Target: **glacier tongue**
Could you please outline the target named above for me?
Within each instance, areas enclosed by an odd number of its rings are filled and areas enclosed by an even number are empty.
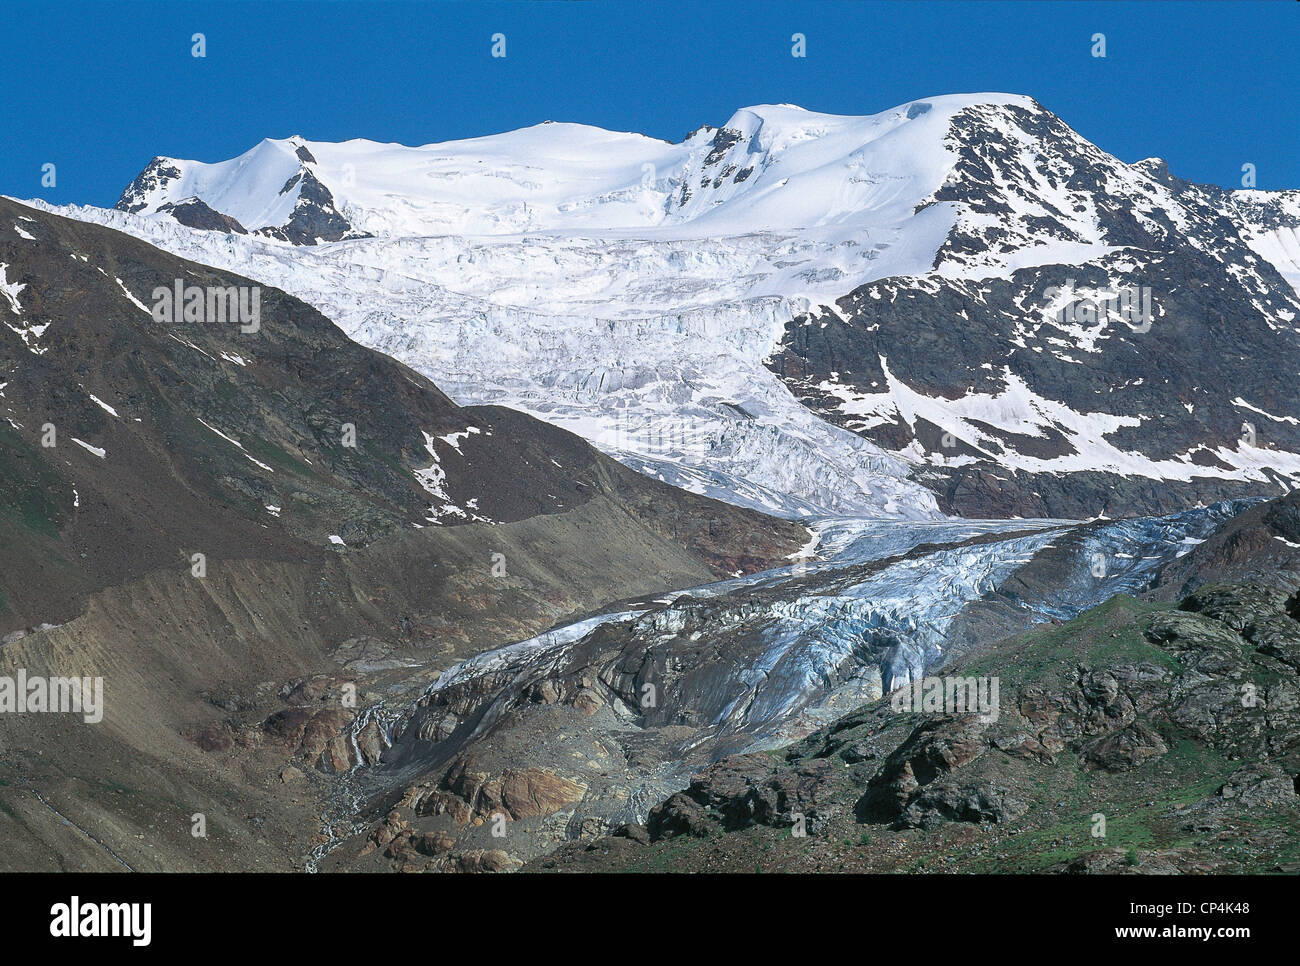
[[[630,749],[639,748],[640,736],[666,729],[681,744],[660,769],[634,776],[668,794],[701,765],[728,754],[778,746],[924,675],[934,674],[980,645],[1026,630],[1037,622],[1066,620],[1120,593],[1140,593],[1159,571],[1245,506],[1225,503],[1172,516],[1085,524],[1046,520],[910,522],[843,518],[815,521],[822,559],[808,568],[795,566],[712,584],[593,617],[478,656],[447,670],[401,715],[394,766],[403,776],[478,744],[506,740],[539,705],[532,696],[543,682],[600,681],[608,689],[618,724],[604,738]],[[425,746],[415,739],[451,710],[467,728],[440,745]],[[655,704],[640,702],[647,685],[654,687]]]

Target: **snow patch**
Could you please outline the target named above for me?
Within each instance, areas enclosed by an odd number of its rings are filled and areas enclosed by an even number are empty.
[[[77,438],[73,437],[71,440],[101,459],[105,459],[106,455],[106,450],[102,448],[96,447],[88,443]]]
[[[116,410],[116,409],[106,403],[93,394],[88,393],[89,398],[101,408],[115,417],[121,418]]]
[[[246,458],[259,467],[269,472],[274,472],[274,470],[266,464],[258,460],[248,453],[240,442],[227,435],[214,427],[199,417],[195,417],[201,423],[211,431],[233,445],[237,447]]]
[[[121,279],[115,277],[114,280],[125,296],[131,303],[151,318],[153,317],[151,310],[140,301],[127,287]]]

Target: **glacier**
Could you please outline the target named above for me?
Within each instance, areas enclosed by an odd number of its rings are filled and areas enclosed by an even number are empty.
[[[400,359],[431,379],[459,403],[509,405],[569,429],[638,470],[715,498],[793,518],[842,513],[910,520],[942,517],[930,492],[910,479],[906,461],[810,413],[764,365],[791,318],[835,312],[834,301],[865,280],[927,272],[957,215],[950,204],[916,209],[944,180],[953,159],[942,142],[952,115],[975,101],[1031,102],[1017,95],[953,95],[861,118],[818,114],[785,104],[740,109],[721,129],[703,128],[678,145],[581,125],[548,123],[506,134],[414,148],[355,140],[333,145],[296,138],[263,141],[241,157],[212,165],[166,158],[154,163],[175,176],[130,195],[131,212],[74,206],[48,210],[123,230],[175,254],[275,285],[315,306],[357,341]],[[251,229],[277,225],[293,207],[303,186],[276,194],[303,165],[301,150],[353,228],[375,236],[297,247],[274,239],[185,228],[158,209],[196,196]]]

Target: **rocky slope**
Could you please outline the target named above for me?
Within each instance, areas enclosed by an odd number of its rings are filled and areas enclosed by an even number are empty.
[[[360,548],[397,531],[478,523],[500,524],[571,511],[603,497],[623,507],[654,536],[694,553],[712,574],[727,575],[806,537],[801,529],[730,509],[626,471],[569,434],[500,408],[462,409],[410,369],[350,342],[321,314],[272,288],[174,258],[127,236],[0,202],[0,255],[8,298],[0,307],[0,412],[4,416],[7,552],[21,555],[5,571],[25,578],[25,567],[51,568],[75,555],[77,564],[22,589],[5,584],[9,628],[22,619],[56,621],[77,605],[67,586],[97,587],[185,561],[193,550],[213,557],[243,555],[252,546],[269,559],[319,559],[341,548]],[[152,313],[154,291],[178,284],[204,291],[256,291],[261,310],[255,327],[205,313],[192,321],[160,322]]]
[[[1284,545],[1269,583],[1208,584],[1174,603],[1153,592],[1140,600],[1122,594],[1064,624],[1049,626],[976,650],[932,673],[1001,683],[993,710],[899,705],[897,695],[872,702],[786,748],[722,759],[650,811],[646,823],[625,825],[606,838],[570,843],[525,868],[564,871],[994,871],[1139,873],[1300,871],[1293,831],[1300,822],[1300,549]],[[1210,553],[1252,521],[1232,521],[1195,551]],[[1300,500],[1271,503],[1264,516],[1290,518]],[[1186,572],[1183,557],[1166,568]]]
[[[792,319],[771,365],[803,401],[824,417],[909,457],[945,509],[976,516],[1086,516],[1168,511],[1226,497],[1275,494],[1294,485],[1300,429],[1290,375],[1300,361],[1293,267],[1285,240],[1300,224],[1291,193],[1233,192],[1180,180],[1156,159],[1128,166],[1089,143],[1038,104],[973,105],[955,117],[946,139],[955,159],[943,183],[918,207],[952,206],[957,218],[924,276],[871,280],[835,302],[835,310]]]
[[[1035,632],[950,672],[974,676],[997,673],[1003,682],[1001,713],[993,724],[971,715],[897,713],[886,700],[867,706],[783,752],[724,759],[651,811],[647,825],[623,826],[610,837],[568,845],[526,868],[566,871],[758,871],[1220,873],[1300,871],[1293,831],[1300,821],[1300,745],[1296,740],[1300,627],[1295,620],[1296,596],[1254,584],[1210,587],[1169,608],[1120,597],[1061,627]],[[791,834],[798,820],[805,837]]]
[[[365,689],[388,675],[416,677],[623,599],[760,569],[806,543],[805,529],[689,494],[627,470],[568,433],[507,409],[458,407],[422,376],[350,341],[319,312],[277,290],[169,255],[128,236],[0,200],[0,639],[0,674],[102,676],[106,695],[102,723],[63,714],[0,714],[0,811],[6,868],[300,868],[336,784],[322,769],[364,704]],[[258,324],[231,317],[160,318],[153,295],[177,284],[258,292]],[[236,745],[228,718],[259,712],[257,733]],[[191,816],[202,812],[212,823],[206,840],[191,835]]]

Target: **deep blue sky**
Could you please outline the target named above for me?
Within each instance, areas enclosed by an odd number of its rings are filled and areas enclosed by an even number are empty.
[[[0,2],[0,194],[107,205],[154,155],[213,161],[235,156],[266,136],[335,140],[357,137],[416,144],[512,129],[550,119],[578,121],[677,140],[702,123],[721,124],[740,106],[783,101],[831,113],[868,114],[922,97],[951,92],[1000,91],[1031,94],[1086,137],[1126,161],[1164,156],[1176,175],[1239,188],[1243,162],[1256,164],[1259,188],[1300,188],[1300,4],[1292,2],[985,3],[681,0],[335,2],[227,0],[223,2]],[[45,161],[57,164],[57,188],[42,189],[39,174]],[[490,58],[490,36],[507,34],[507,59]],[[206,33],[207,59],[190,57],[190,35]],[[807,59],[790,57],[791,34],[807,35]],[[1106,33],[1107,59],[1092,58],[1090,36]]]

